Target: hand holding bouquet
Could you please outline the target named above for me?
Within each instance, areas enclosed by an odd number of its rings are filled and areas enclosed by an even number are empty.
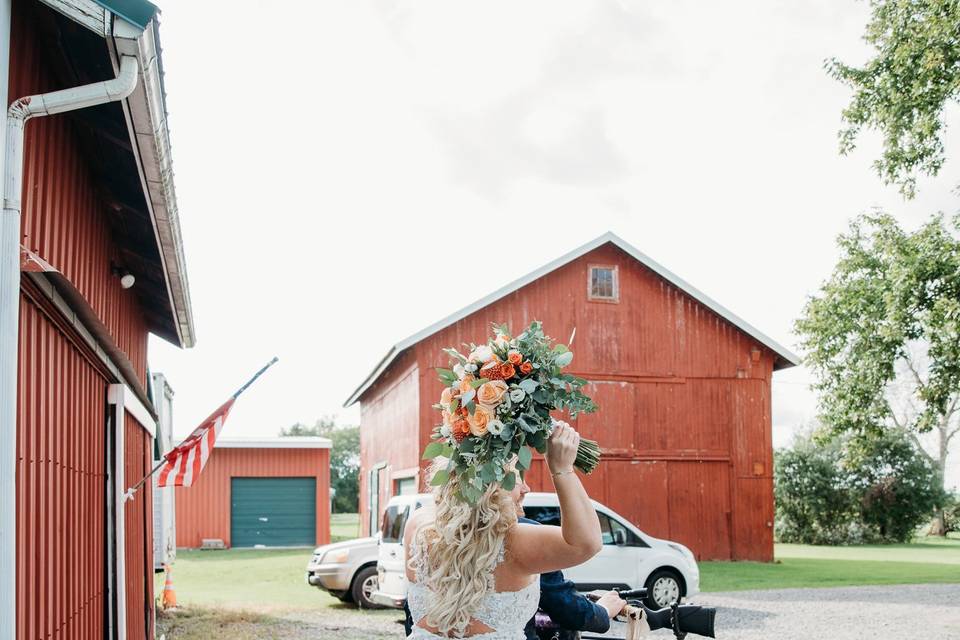
[[[581,390],[587,381],[561,371],[572,362],[573,354],[565,345],[555,343],[543,333],[540,323],[535,321],[524,332],[513,338],[505,326],[494,326],[494,339],[482,345],[470,344],[468,356],[452,348],[443,350],[451,357],[451,369],[436,369],[445,386],[438,404],[434,405],[441,412],[442,423],[434,429],[432,441],[425,449],[423,459],[447,456],[450,462],[433,476],[432,485],[444,484],[452,472],[464,477],[458,498],[474,504],[491,483],[500,483],[505,490],[512,490],[516,482],[515,472],[505,469],[515,454],[520,472],[529,468],[532,458],[530,446],[543,454],[552,428],[551,410],[567,410],[573,418],[580,412],[594,412],[597,406]],[[574,467],[589,474],[599,462],[600,450],[597,442],[581,439]]]

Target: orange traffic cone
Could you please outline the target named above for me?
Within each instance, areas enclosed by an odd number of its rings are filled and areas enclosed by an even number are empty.
[[[162,605],[164,609],[174,608],[177,606],[176,595],[173,587],[172,576],[172,568],[169,564],[165,565],[166,573],[166,577],[162,595]]]

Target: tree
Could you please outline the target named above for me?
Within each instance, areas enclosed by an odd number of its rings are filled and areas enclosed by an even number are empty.
[[[776,451],[774,472],[777,515],[775,533],[779,541],[815,544],[848,544],[868,542],[904,542],[911,539],[919,525],[928,521],[933,510],[946,504],[948,496],[941,486],[942,482],[932,463],[920,451],[904,431],[895,428],[860,438],[847,434],[838,436],[820,432],[813,437],[800,435],[795,440],[791,449]]]
[[[812,544],[846,544],[860,541],[853,527],[856,513],[856,502],[854,494],[846,479],[842,465],[842,452],[837,439],[822,444],[808,436],[797,435],[791,448],[775,452],[774,475],[776,514],[775,533],[778,541]]]
[[[943,113],[948,103],[957,102],[960,94],[960,0],[871,0],[871,16],[863,39],[875,49],[874,55],[861,67],[847,65],[834,58],[825,63],[829,73],[853,90],[852,100],[843,113],[845,126],[840,133],[841,154],[853,151],[859,132],[865,127],[879,130],[883,138],[883,154],[873,165],[886,184],[897,184],[906,197],[914,197],[917,173],[936,176],[946,159],[942,136],[945,125]]]
[[[331,486],[335,491],[333,506],[333,513],[358,513],[360,451],[359,426],[338,426],[334,418],[326,416],[316,421],[311,427],[298,422],[287,429],[281,429],[280,436],[322,436],[332,440],[330,465],[331,473]]]
[[[842,255],[831,276],[816,295],[809,298],[794,328],[806,353],[805,362],[816,376],[820,419],[835,434],[850,433],[862,441],[892,428],[902,429],[919,445],[917,434],[933,432],[937,438],[936,455],[929,456],[942,478],[951,442],[960,429],[960,243],[938,214],[912,234],[902,231],[890,215],[879,213],[861,216],[851,223],[849,233],[838,238]],[[960,231],[960,215],[953,217],[953,233]],[[909,410],[894,410],[905,396]]]

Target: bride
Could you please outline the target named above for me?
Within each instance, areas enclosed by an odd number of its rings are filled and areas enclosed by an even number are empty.
[[[468,637],[478,640],[524,640],[524,625],[536,613],[539,596],[539,574],[575,566],[594,556],[602,547],[600,524],[593,506],[573,468],[580,437],[574,428],[558,422],[547,444],[546,459],[558,495],[562,523],[560,527],[530,525],[517,522],[517,505],[520,498],[520,483],[509,493],[494,482],[473,506],[456,498],[458,478],[452,474],[448,482],[434,489],[434,508],[419,509],[410,519],[404,532],[404,547],[409,553],[406,564],[406,576],[409,582],[408,600],[414,624],[412,638],[435,638]]]

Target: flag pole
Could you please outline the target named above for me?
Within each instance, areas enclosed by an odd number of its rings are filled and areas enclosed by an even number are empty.
[[[155,467],[138,482],[124,493],[122,497],[124,501],[132,500],[136,491],[153,475],[166,463],[166,459],[162,457]],[[249,380],[232,395],[232,399],[236,399],[249,387],[268,369],[279,360],[275,355],[269,362],[253,375],[253,377]],[[182,445],[185,440],[182,440],[177,446]]]

